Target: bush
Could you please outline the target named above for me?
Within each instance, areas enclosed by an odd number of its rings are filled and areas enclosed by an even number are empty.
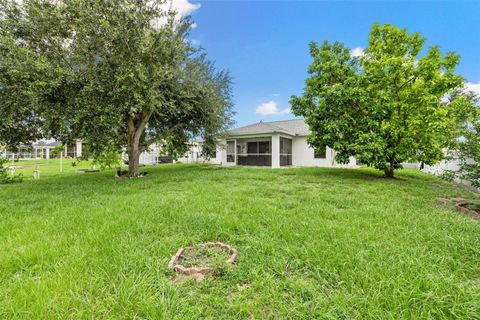
[[[115,150],[110,150],[112,151],[107,151],[98,155],[97,154],[94,158],[93,165],[97,165],[103,170],[107,168],[111,168],[120,165],[122,160],[121,156],[119,152]]]
[[[0,157],[0,184],[18,183],[23,181],[23,175],[21,174],[15,175],[11,175],[8,171],[8,167],[4,167],[4,164],[8,162],[8,160],[4,158]]]
[[[463,179],[470,181],[475,188],[480,188],[480,115],[476,121],[471,123],[465,130],[463,135],[464,139],[461,142],[459,146],[459,158],[461,162],[460,165],[459,176]]]
[[[480,189],[480,165],[476,163],[472,164],[471,164],[464,162],[461,167],[461,176],[462,178],[468,180],[475,187]]]
[[[442,179],[447,181],[450,182],[454,180],[456,176],[456,172],[451,170],[446,170],[439,175]]]

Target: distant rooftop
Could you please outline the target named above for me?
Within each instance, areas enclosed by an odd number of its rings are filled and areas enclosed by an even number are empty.
[[[293,136],[306,136],[309,132],[309,128],[303,119],[295,119],[291,120],[277,121],[269,122],[265,122],[261,121],[257,123],[241,127],[227,131],[230,136],[236,136],[258,134],[281,133],[287,134]]]
[[[52,141],[48,142],[42,141],[36,141],[38,142],[31,144],[35,147],[43,147],[41,146],[55,147],[61,145],[61,142],[57,141]]]

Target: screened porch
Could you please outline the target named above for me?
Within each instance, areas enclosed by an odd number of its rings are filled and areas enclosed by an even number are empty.
[[[240,138],[227,140],[227,163],[234,165],[253,166],[267,166],[271,167],[286,166],[292,165],[292,140],[287,138],[276,136],[267,136],[266,137]]]

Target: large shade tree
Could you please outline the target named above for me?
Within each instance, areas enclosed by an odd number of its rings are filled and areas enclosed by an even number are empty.
[[[86,141],[90,151],[95,155],[122,149],[127,150],[130,175],[137,175],[139,171],[139,155],[152,144],[160,142],[173,152],[184,152],[189,139],[199,137],[204,138],[204,152],[210,157],[215,150],[214,145],[218,136],[230,123],[232,105],[229,76],[227,72],[217,70],[201,50],[193,47],[188,40],[188,31],[191,24],[189,19],[183,19],[169,9],[168,2],[159,0],[98,0],[86,1],[64,0],[31,0],[22,2],[6,1],[2,7],[2,35],[6,40],[1,42],[14,56],[16,51],[24,52],[36,62],[34,67],[24,72],[33,77],[41,71],[45,74],[33,80],[42,84],[30,91],[35,100],[31,108],[25,107],[41,122],[40,133],[66,141],[80,138]],[[22,97],[15,100],[17,108],[25,104]]]
[[[374,24],[371,30],[367,47],[363,56],[354,57],[346,46],[339,42],[318,44],[310,43],[310,51],[313,61],[308,70],[310,76],[306,81],[306,87],[302,96],[292,96],[291,102],[294,115],[304,116],[311,129],[309,143],[314,147],[322,147],[326,145],[336,150],[336,160],[343,164],[352,156],[362,163],[373,166],[383,171],[387,177],[393,177],[396,169],[400,168],[403,162],[416,161],[432,164],[444,158],[442,148],[448,145],[453,135],[458,134],[458,125],[462,123],[461,114],[456,112],[456,104],[442,103],[446,95],[463,84],[463,78],[455,73],[455,68],[459,61],[459,57],[453,53],[442,54],[438,46],[429,47],[423,57],[421,53],[426,39],[418,33],[408,33],[406,29],[401,29],[389,24],[382,25]]]

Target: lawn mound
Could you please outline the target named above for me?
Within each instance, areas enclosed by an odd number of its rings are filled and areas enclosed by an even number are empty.
[[[168,267],[179,273],[180,277],[177,277],[177,280],[187,277],[191,277],[195,278],[197,282],[201,282],[208,274],[212,275],[217,274],[226,267],[234,263],[237,256],[237,251],[233,247],[221,242],[206,242],[208,243],[199,244],[179,249],[169,262]]]

